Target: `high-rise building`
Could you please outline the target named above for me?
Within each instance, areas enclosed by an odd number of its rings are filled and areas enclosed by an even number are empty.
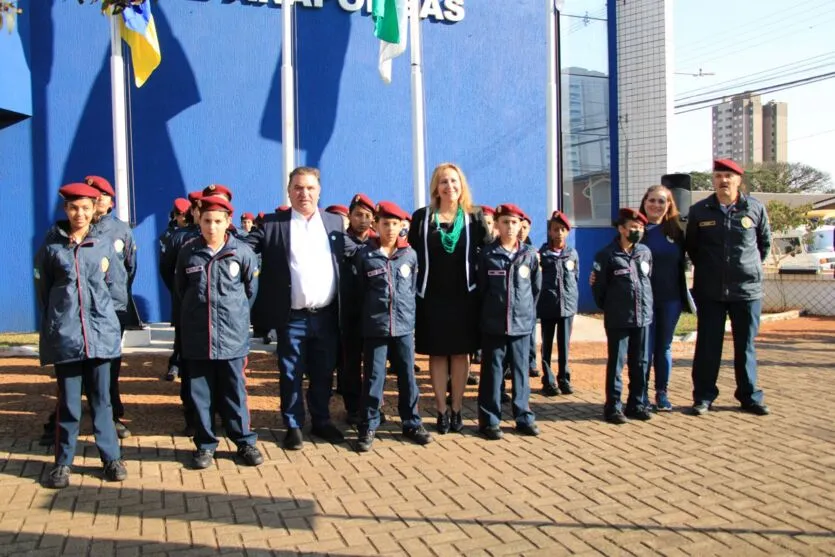
[[[763,160],[767,162],[785,162],[788,160],[787,155],[787,103],[771,101],[763,105],[762,109],[763,117]]]
[[[760,95],[746,92],[713,107],[712,112],[713,142],[713,158],[731,158],[746,166],[766,162],[783,162],[787,161],[786,132],[787,104],[772,101],[765,105],[762,104]]]

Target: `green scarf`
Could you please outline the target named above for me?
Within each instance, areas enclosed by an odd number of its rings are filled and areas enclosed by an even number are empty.
[[[449,232],[446,232],[441,226],[439,219],[439,212],[436,210],[434,214],[434,218],[435,224],[441,236],[441,242],[442,246],[447,253],[452,254],[454,251],[464,227],[464,210],[459,206],[452,226]]]

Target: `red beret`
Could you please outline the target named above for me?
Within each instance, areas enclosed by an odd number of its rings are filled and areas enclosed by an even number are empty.
[[[485,215],[489,215],[491,216],[495,214],[495,209],[489,206],[482,205],[481,208],[483,212]]]
[[[257,216],[258,219],[264,219],[265,217],[265,213],[263,212],[259,212]]]
[[[326,208],[325,211],[326,212],[343,216],[347,217],[349,212],[348,208],[343,205],[335,204],[336,205],[331,205]]]
[[[81,183],[72,183],[62,186],[58,191],[60,196],[66,200],[71,200],[81,198],[85,198],[98,199],[101,195],[101,191],[98,189],[87,184]]]
[[[191,204],[188,199],[182,198],[176,198],[173,204],[173,208],[176,212],[181,213],[186,213],[190,208]]]
[[[524,220],[526,217],[524,211],[517,206],[513,204],[501,204],[496,208],[495,213],[495,217],[498,218],[504,216],[514,216]]]
[[[637,210],[629,208],[621,208],[618,214],[620,220],[630,220],[637,221],[645,225],[648,223],[646,216],[641,213]]]
[[[401,219],[402,220],[406,220],[410,219],[410,215],[393,202],[387,201],[381,201],[376,206],[375,213],[378,218],[385,218],[385,217]]]
[[[227,196],[229,201],[231,202],[233,197],[230,189],[223,185],[219,184],[211,184],[202,190],[202,196],[212,196],[223,195]]]
[[[93,187],[97,189],[102,193],[107,195],[111,197],[115,197],[115,193],[110,183],[104,178],[99,176],[94,176],[93,175],[85,177],[85,181],[88,185]]]
[[[255,217],[252,213],[248,212],[244,212],[241,216],[241,220],[249,220],[254,221]]]
[[[740,175],[744,175],[744,169],[738,164],[734,161],[730,159],[718,159],[714,160],[713,171],[727,172],[731,172]]]
[[[198,200],[197,199],[197,204],[201,211],[224,211],[230,214],[234,212],[233,206],[231,204],[227,199],[221,196],[205,196]]]
[[[189,192],[187,195],[188,200],[192,203],[194,203],[198,200],[203,197],[202,191],[192,191],[194,192]]]
[[[291,209],[291,207],[286,205],[281,205],[277,207],[276,206],[275,212],[280,212],[287,211]]]
[[[552,221],[558,221],[564,224],[565,227],[569,230],[571,229],[571,225],[567,215],[558,210],[553,212],[549,220]]]
[[[375,206],[372,200],[366,195],[362,193],[356,193],[353,197],[348,210],[353,210],[357,205],[361,205],[369,210],[369,211],[374,212],[375,210]]]
[[[532,224],[532,221],[530,217],[523,211],[523,216],[521,217],[523,221],[527,221],[530,224]]]

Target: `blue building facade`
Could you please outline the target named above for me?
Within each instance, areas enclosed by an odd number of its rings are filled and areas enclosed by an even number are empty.
[[[144,321],[168,320],[169,297],[157,275],[157,238],[165,228],[172,200],[213,182],[233,188],[237,212],[271,212],[283,199],[281,148],[281,9],[275,0],[164,0],[152,3],[163,62],[142,88],[128,87],[131,143],[131,212],[138,249],[138,272],[133,292]],[[98,5],[59,0],[19,1],[22,10],[15,33],[0,32],[0,152],[4,153],[0,176],[0,227],[6,239],[0,246],[1,331],[37,330],[31,260],[51,222],[64,216],[56,189],[91,173],[113,178],[108,22]],[[542,1],[422,0],[428,174],[436,164],[452,160],[464,169],[478,204],[517,203],[534,217],[533,241],[543,242],[546,231],[546,12]],[[378,46],[369,14],[370,0],[296,0],[297,142],[299,162],[322,170],[322,206],[346,202],[357,191],[413,209],[409,66],[408,53],[394,61],[393,84],[384,86],[377,71]],[[562,204],[577,223],[571,239],[582,255],[581,264],[588,271],[596,250],[612,238],[611,217],[617,206],[617,95],[614,2],[569,0],[560,16]],[[594,309],[590,294],[584,285],[581,308]]]

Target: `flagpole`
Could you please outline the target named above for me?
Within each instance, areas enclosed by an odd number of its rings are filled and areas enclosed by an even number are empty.
[[[546,96],[546,123],[547,133],[546,148],[547,152],[546,161],[546,185],[547,193],[546,202],[549,215],[560,208],[559,176],[560,164],[560,92],[558,88],[559,62],[558,56],[559,42],[558,19],[561,0],[545,0],[547,13],[547,73]]]
[[[130,200],[128,184],[128,157],[127,140],[125,66],[122,50],[122,45],[119,27],[119,15],[110,15],[111,54],[110,62],[111,78],[112,122],[114,156],[114,178],[116,211],[116,216],[124,222],[130,223]]]
[[[294,46],[293,25],[294,0],[282,0],[282,57],[281,80],[282,110],[282,141],[283,163],[283,178],[284,204],[289,206],[289,193],[287,187],[289,176],[296,165],[295,158],[295,93],[293,59]]]
[[[426,177],[424,111],[424,93],[422,66],[421,34],[420,23],[420,3],[412,1],[409,16],[409,20],[411,40],[410,54],[411,64],[412,135],[413,177],[413,192],[415,209],[426,206]]]

